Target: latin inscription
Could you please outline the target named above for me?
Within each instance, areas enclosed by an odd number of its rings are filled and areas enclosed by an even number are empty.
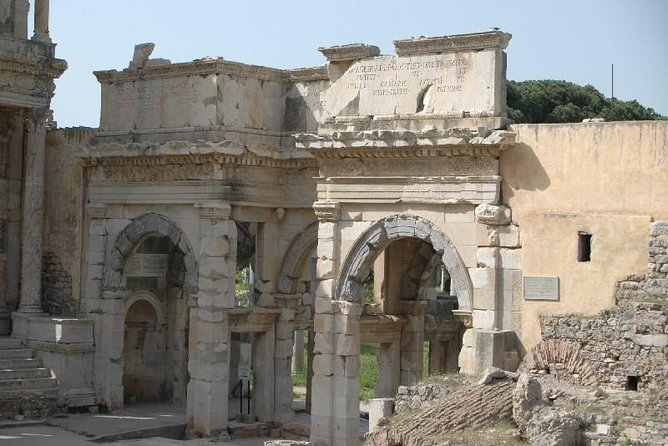
[[[559,278],[555,276],[556,277],[525,276],[523,279],[523,295],[526,300],[538,300],[559,301]]]
[[[435,58],[434,60],[420,61],[408,61],[400,62],[395,59],[384,62],[371,61],[367,62],[362,61],[354,65],[350,70],[352,78],[347,84],[347,90],[371,90],[371,96],[403,96],[409,94],[416,81],[419,88],[423,89],[429,86],[434,86],[437,93],[459,93],[463,91],[463,84],[469,71],[469,60],[465,58],[441,59]],[[394,75],[394,79],[390,78]]]

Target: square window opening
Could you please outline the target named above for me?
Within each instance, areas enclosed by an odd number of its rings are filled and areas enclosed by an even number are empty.
[[[628,391],[638,391],[638,387],[639,383],[640,380],[638,376],[627,376],[626,385],[625,389]]]

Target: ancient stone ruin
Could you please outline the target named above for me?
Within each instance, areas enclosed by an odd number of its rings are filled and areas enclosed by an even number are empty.
[[[379,369],[376,397],[392,399],[427,376],[443,373],[480,374],[491,367],[562,378],[575,384],[665,395],[668,335],[666,331],[668,183],[667,121],[529,125],[512,124],[506,114],[506,53],[512,35],[499,30],[395,41],[394,55],[384,55],[372,44],[353,44],[322,48],[323,66],[286,70],[210,58],[181,63],[151,58],[154,43],[137,44],[128,67],[95,72],[102,92],[100,127],[59,129],[49,120],[53,81],[66,69],[48,35],[48,0],[34,1],[34,37],[27,39],[28,0],[11,0],[0,11],[0,272],[0,416],[11,419],[21,412],[37,418],[67,408],[103,407],[112,410],[147,402],[185,404],[188,436],[225,436],[234,423],[258,423],[277,432],[294,420],[292,370],[306,352],[306,411],[310,416],[310,441],[315,445],[359,445],[360,345],[376,345]],[[512,413],[512,384],[503,380],[504,397],[497,412]],[[468,418],[446,406],[433,412],[434,420]]]

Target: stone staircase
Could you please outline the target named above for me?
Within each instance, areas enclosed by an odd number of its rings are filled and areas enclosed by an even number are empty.
[[[56,411],[58,404],[58,383],[51,370],[43,366],[41,359],[34,358],[32,350],[24,347],[20,340],[6,337],[0,337],[0,421],[9,419],[13,420],[25,418],[34,419],[48,416]]]

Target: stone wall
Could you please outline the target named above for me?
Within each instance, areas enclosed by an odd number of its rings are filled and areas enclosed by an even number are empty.
[[[573,314],[594,317],[603,309],[615,305],[615,281],[630,274],[644,272],[647,264],[648,227],[652,221],[668,220],[666,169],[668,165],[668,121],[629,121],[625,122],[560,124],[524,124],[511,126],[517,135],[515,147],[503,152],[500,162],[504,203],[512,209],[512,218],[521,230],[522,276],[559,276],[559,301],[521,299],[521,342],[528,351],[541,340],[539,320],[541,316]],[[578,262],[579,231],[591,234],[591,259],[587,262]],[[587,175],[574,175],[574,171],[587,172]]]
[[[630,276],[617,283],[615,294],[617,305],[600,313],[598,317],[590,318],[573,315],[565,316],[547,316],[541,319],[541,327],[544,340],[557,339],[570,341],[579,345],[581,355],[587,359],[600,384],[607,387],[621,389],[634,386],[637,379],[637,389],[666,389],[668,373],[668,221],[651,224],[649,247],[649,270],[647,274]]]
[[[79,300],[72,299],[72,278],[68,271],[64,268],[59,257],[55,254],[51,252],[45,252],[42,259],[42,308],[51,315],[58,316],[75,317],[79,310]]]

